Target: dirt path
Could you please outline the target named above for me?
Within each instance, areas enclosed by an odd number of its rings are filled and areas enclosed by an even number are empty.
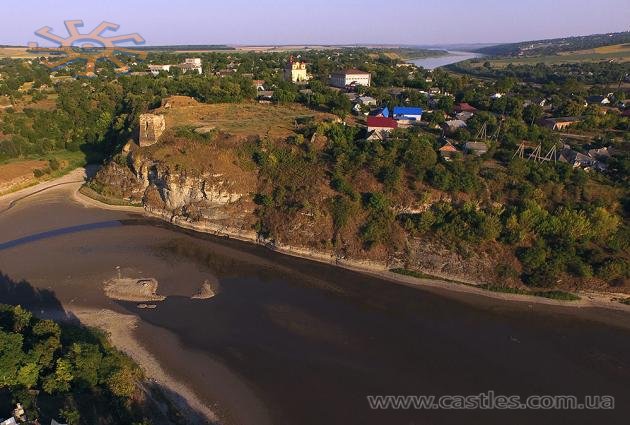
[[[59,178],[40,183],[36,185],[14,192],[0,196],[0,214],[10,209],[19,202],[29,197],[59,186],[74,184],[77,191],[85,181],[87,174],[86,169],[82,168],[79,168]]]

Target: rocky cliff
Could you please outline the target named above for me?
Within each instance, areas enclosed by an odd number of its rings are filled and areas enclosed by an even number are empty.
[[[130,142],[122,153],[100,170],[90,185],[102,195],[143,206],[147,213],[186,228],[229,235],[266,244],[276,249],[318,259],[380,270],[403,267],[446,278],[474,283],[494,281],[497,253],[488,254],[494,247],[470,250],[464,255],[456,249],[446,247],[438,241],[414,238],[395,222],[387,229],[389,242],[366,245],[362,237],[369,212],[361,207],[348,214],[341,229],[334,221],[332,207],[339,193],[332,189],[330,173],[322,162],[308,159],[324,155],[327,138],[313,129],[315,124],[334,119],[324,114],[304,117],[314,113],[298,106],[276,107],[256,105],[202,105],[176,98],[168,100],[156,114],[163,114],[167,127],[157,143],[146,147]],[[426,210],[430,203],[441,199],[437,195],[426,201],[412,202],[415,198],[402,190],[391,206],[393,216]],[[361,193],[378,192],[382,185],[372,176],[362,173],[355,183]]]
[[[382,249],[364,250],[356,236],[347,231],[341,244],[342,252],[333,247],[332,219],[326,214],[301,213],[296,217],[286,217],[284,225],[278,228],[278,237],[266,241],[255,231],[258,220],[254,198],[258,189],[258,176],[255,170],[235,172],[214,164],[212,171],[184,170],[168,161],[156,159],[145,149],[133,149],[126,158],[126,162],[113,161],[99,171],[93,182],[106,194],[142,205],[148,213],[184,227],[239,237],[268,244],[278,250],[290,252],[324,261],[335,262],[378,270],[399,267],[407,268],[443,278],[473,283],[487,283],[497,280],[493,256],[481,250],[461,254],[434,241],[406,237],[402,242],[406,248],[394,253]],[[323,204],[325,200],[321,192],[318,204]]]
[[[125,166],[114,161],[100,170],[94,180],[108,195],[127,200],[135,204],[141,204],[148,212],[172,221],[186,221],[192,223],[210,223],[216,226],[233,229],[250,230],[255,222],[253,196],[256,186],[247,184],[248,179],[215,170],[209,172],[184,170],[168,162],[154,159],[138,148],[128,154]]]

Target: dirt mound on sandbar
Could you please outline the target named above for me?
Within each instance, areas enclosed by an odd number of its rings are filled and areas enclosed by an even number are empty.
[[[219,283],[215,280],[211,281],[206,279],[201,286],[199,292],[192,296],[191,299],[208,299],[212,298],[218,294],[220,290]]]
[[[141,279],[127,278],[116,278],[105,282],[105,294],[110,298],[123,301],[132,301],[136,302],[149,301],[163,301],[166,297],[157,294],[158,284],[157,280],[150,278]]]

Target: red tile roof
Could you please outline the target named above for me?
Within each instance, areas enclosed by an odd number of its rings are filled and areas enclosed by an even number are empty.
[[[457,112],[475,112],[478,110],[469,104],[464,102],[457,105],[455,105],[454,110]]]
[[[386,128],[398,128],[398,122],[392,118],[371,116],[368,116],[367,121],[367,127]]]
[[[458,152],[457,148],[455,148],[451,143],[447,143],[439,149],[439,151],[444,152]]]

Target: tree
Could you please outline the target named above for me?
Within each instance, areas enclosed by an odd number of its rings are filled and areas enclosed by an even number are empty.
[[[600,242],[604,242],[619,229],[621,221],[619,216],[610,213],[609,211],[602,207],[597,207],[591,216],[592,230],[594,239]]]
[[[355,204],[343,196],[336,196],[331,203],[331,210],[334,228],[336,232],[338,232],[345,227],[348,222],[350,218],[356,210]]]
[[[366,196],[366,206],[369,211],[368,219],[361,231],[361,235],[364,242],[369,248],[376,244],[386,242],[390,235],[391,226],[394,220],[394,216],[390,208],[389,201],[385,195],[381,193],[371,193]]]
[[[439,109],[445,112],[449,113],[453,110],[454,104],[454,100],[452,97],[448,96],[442,96],[438,101],[438,109]]]
[[[64,393],[70,391],[70,384],[73,380],[72,369],[72,365],[70,361],[66,359],[61,358],[57,360],[55,371],[44,379],[43,386],[44,391],[50,394],[57,393]]]
[[[519,258],[527,270],[532,271],[541,268],[547,259],[548,255],[548,251],[543,240],[539,238],[532,247],[522,250],[519,254]]]
[[[20,333],[30,324],[32,317],[32,313],[24,309],[19,305],[13,308],[13,312],[14,324],[13,329],[15,333]]]
[[[101,361],[103,357],[97,345],[84,343],[76,343],[70,348],[69,359],[72,363],[73,368],[72,372],[74,376],[74,380],[80,385],[87,388],[95,387],[98,383],[98,372]]]
[[[80,425],[80,412],[74,407],[69,406],[59,410],[59,415],[66,421],[68,425]]]
[[[17,383],[29,389],[35,386],[39,380],[40,367],[37,363],[33,362],[27,363],[18,370],[17,377]]]
[[[0,331],[0,388],[15,385],[19,363],[20,364],[24,356],[22,349],[23,343],[23,337],[19,334]]]
[[[408,170],[412,173],[419,179],[423,179],[427,170],[434,166],[437,162],[437,155],[432,145],[428,140],[413,137],[408,140],[404,155],[404,160]]]
[[[561,105],[558,111],[559,114],[563,116],[577,116],[581,115],[584,110],[584,105],[574,100],[570,100]]]
[[[112,393],[117,396],[126,398],[130,397],[134,394],[136,387],[137,374],[129,366],[123,366],[107,378],[107,386]]]
[[[533,103],[524,108],[523,115],[523,120],[530,125],[534,124],[542,118],[544,110],[540,105]]]

